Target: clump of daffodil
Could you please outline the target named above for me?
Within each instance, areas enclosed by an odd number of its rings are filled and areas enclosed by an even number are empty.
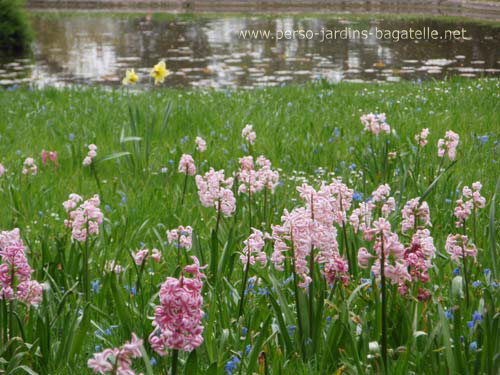
[[[138,77],[134,70],[135,69],[128,69],[126,72],[126,76],[124,77],[122,81],[123,85],[125,85],[136,84],[139,78]]]
[[[163,83],[164,79],[171,73],[166,69],[166,65],[164,61],[160,62],[154,66],[151,72],[151,76],[154,78],[155,84]]]

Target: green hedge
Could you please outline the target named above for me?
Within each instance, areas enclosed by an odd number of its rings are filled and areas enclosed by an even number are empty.
[[[24,2],[21,0],[0,0],[0,52],[15,52],[28,50],[31,39],[31,32],[24,7]]]

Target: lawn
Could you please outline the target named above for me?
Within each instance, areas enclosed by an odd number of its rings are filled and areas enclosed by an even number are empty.
[[[196,374],[341,374],[376,374],[386,369],[389,374],[494,374],[500,365],[498,267],[500,112],[500,81],[496,79],[454,79],[438,82],[408,82],[393,84],[317,83],[247,91],[194,91],[159,88],[148,90],[92,88],[0,90],[0,162],[6,170],[0,178],[0,230],[19,228],[33,279],[43,284],[43,300],[33,307],[17,299],[0,300],[0,368],[6,373],[75,374],[91,373],[86,362],[103,349],[119,347],[135,333],[144,343],[132,367],[146,374],[166,374],[178,362],[177,373]],[[167,350],[166,357],[151,349],[150,337],[161,285],[167,277],[198,279],[182,269],[193,262],[193,255],[205,266],[201,280],[203,342],[194,350]],[[371,266],[378,256],[370,257],[368,269],[360,268],[358,250],[363,247],[376,255],[378,234],[371,241],[348,220],[360,203],[375,201],[373,219],[387,220],[407,253],[419,233],[427,228],[435,246],[434,257],[425,260],[429,278],[415,276],[399,284],[378,275]],[[226,179],[239,173],[232,186],[236,209],[227,216],[201,204],[195,177],[178,171],[182,154],[192,154],[198,176],[211,169],[224,170]],[[298,273],[299,250],[291,234],[282,238],[288,249],[281,272],[271,257],[279,237],[277,226],[288,227],[285,210],[299,212],[299,206],[312,215],[306,242],[316,257],[304,256],[311,281],[308,287],[300,287],[306,275]],[[98,193],[103,220],[85,240],[79,241],[64,223],[69,216],[62,205],[73,192],[86,200]],[[280,178],[273,190],[260,187],[251,193],[237,191],[246,181],[238,158],[265,155]],[[341,178],[348,197],[340,212],[346,218],[321,226],[315,201],[322,202],[321,183],[332,184],[332,177]],[[470,187],[479,180],[485,207],[475,206],[461,227],[457,227],[454,211],[466,185]],[[418,197],[430,207],[430,222],[418,218],[408,231],[400,230],[405,202]],[[477,250],[477,256],[459,256],[453,260],[446,244],[449,234],[465,234]],[[392,132],[376,136],[365,130],[359,117],[370,113],[385,113]],[[456,158],[438,157],[438,142],[450,129],[459,136]],[[349,264],[349,272],[327,272],[327,264],[320,261],[324,245]],[[169,243],[166,231],[181,226],[192,226],[192,248],[188,250],[176,239]],[[137,262],[137,251],[156,248],[162,254],[159,262],[150,254]],[[258,254],[267,260],[265,267],[258,262],[245,269],[241,263]],[[252,123],[256,136],[254,144],[242,136],[242,129]],[[428,127],[428,143],[420,148],[414,136]],[[242,253],[251,232],[256,254]],[[375,191],[383,183],[391,188],[377,203]],[[41,159],[42,150],[57,152],[57,161]],[[330,193],[327,207],[338,205],[340,193]],[[195,137],[205,139],[207,151],[197,151]],[[89,166],[82,163],[95,144],[97,148]],[[273,234],[273,239],[261,238],[250,227]],[[397,255],[388,252],[387,265],[398,264]],[[379,204],[395,205],[386,216]],[[0,237],[0,250],[5,251],[8,241]],[[121,272],[110,269],[110,261],[121,266]],[[87,215],[83,229],[91,231]],[[308,186],[301,195],[297,188],[303,184]],[[318,240],[326,231],[330,237]]]

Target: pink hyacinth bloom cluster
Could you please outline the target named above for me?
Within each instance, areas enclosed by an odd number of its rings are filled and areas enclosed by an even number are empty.
[[[428,143],[427,138],[429,134],[429,129],[427,128],[423,128],[419,134],[415,135],[415,139],[421,148],[426,147],[424,146]]]
[[[387,218],[394,210],[395,212],[396,203],[394,198],[390,196],[391,190],[389,184],[382,184],[372,194],[372,199],[367,202],[361,202],[357,208],[353,210],[349,218],[350,223],[353,227],[355,234],[359,231],[366,231],[371,227],[373,218],[373,213],[376,208],[380,208],[383,217]]]
[[[406,233],[409,229],[413,229],[415,227],[420,227],[416,225],[419,223],[424,226],[431,225],[430,217],[430,213],[428,204],[424,201],[419,205],[419,197],[407,201],[405,205],[401,211],[402,217],[401,229],[402,233]],[[418,219],[417,222],[414,220]]]
[[[289,213],[286,209],[281,219],[281,225],[272,226],[272,237],[274,241],[274,248],[271,260],[277,270],[284,270],[283,264],[287,254],[293,255],[293,260],[295,264],[295,271],[302,279],[298,286],[305,288],[311,281],[308,265],[308,257],[314,256],[313,250],[318,249],[314,260],[323,266],[323,273],[329,282],[337,278],[346,284],[348,280],[348,270],[346,261],[339,255],[337,239],[337,231],[334,224],[338,217],[338,199],[335,195],[338,181],[334,181],[330,186],[325,184],[317,191],[307,183],[297,188],[305,203],[305,207],[296,207]]]
[[[414,233],[410,245],[405,249],[404,260],[409,270],[410,275],[413,281],[428,282],[429,280],[428,269],[432,267],[432,260],[435,256],[436,251],[429,229],[420,229]]]
[[[34,176],[35,175],[37,175],[37,170],[38,172],[37,166],[35,163],[33,158],[29,157],[30,158],[26,158],[23,164],[22,174],[25,175],[30,174]]]
[[[170,244],[175,243],[181,248],[184,248],[189,251],[192,247],[192,226],[180,226],[176,229],[168,230],[167,233],[167,239]]]
[[[6,171],[6,169],[1,163],[0,165],[0,177],[2,177]]]
[[[264,267],[267,263],[267,256],[263,249],[265,245],[264,238],[270,238],[267,233],[263,234],[259,229],[252,228],[252,233],[244,243],[243,253],[240,257],[245,269],[246,269],[248,261],[251,265],[255,265],[256,261],[260,263]]]
[[[178,279],[169,276],[161,286],[159,294],[160,304],[155,307],[155,318],[153,322],[154,330],[149,337],[149,341],[153,350],[162,356],[166,355],[167,348],[188,351],[192,351],[201,345],[203,341],[201,320],[203,315],[202,307],[203,299],[201,292],[203,285],[202,279],[204,276],[200,271],[207,266],[201,267],[197,258],[192,256],[194,263],[185,267],[184,272],[192,274],[193,278],[188,278],[183,275]]]
[[[215,207],[217,211],[220,211],[223,215],[227,217],[232,215],[236,208],[236,200],[231,189],[233,184],[233,178],[229,178],[225,179],[224,174],[224,170],[215,171],[212,167],[204,176],[197,175],[195,179],[198,190],[198,194],[201,202],[204,207]]]
[[[445,249],[448,253],[452,261],[458,262],[466,256],[471,256],[476,262],[477,250],[475,245],[471,242],[469,240],[467,236],[458,234],[454,235],[450,234],[447,238],[445,245]]]
[[[456,149],[459,143],[459,135],[450,130],[445,133],[445,139],[438,139],[438,157],[444,157],[445,154],[447,154],[448,158],[452,161],[456,158]]]
[[[42,164],[45,165],[46,165],[48,161],[51,161],[57,168],[58,164],[58,155],[56,151],[46,151],[44,148],[41,153]]]
[[[241,183],[238,189],[238,194],[251,192],[249,193],[253,194],[266,189],[270,190],[273,193],[279,181],[279,173],[276,171],[271,169],[271,162],[263,156],[258,157],[255,164],[260,168],[254,170],[254,162],[252,156],[247,156],[239,159],[240,165],[240,171],[237,173],[238,179]]]
[[[94,353],[93,358],[89,359],[87,363],[89,368],[92,369],[94,373],[102,374],[125,375],[135,375],[135,372],[131,369],[132,359],[142,357],[141,348],[143,341],[137,337],[135,333],[132,333],[132,339],[119,348],[107,349],[101,352]]]
[[[371,202],[361,202],[358,208],[354,209],[351,214],[349,220],[356,234],[359,230],[363,232],[371,226],[372,221],[373,211],[375,207],[375,204]]]
[[[99,208],[100,202],[99,196],[95,195],[91,198],[78,205],[83,199],[82,197],[76,194],[70,194],[69,199],[62,204],[69,215],[69,219],[64,220],[65,227],[71,228],[72,232],[71,236],[72,240],[76,240],[80,242],[86,241],[87,236],[99,234],[99,225],[103,222],[104,216]]]
[[[370,259],[375,259],[373,264],[371,270],[377,278],[380,278],[381,272],[381,265],[382,247],[384,251],[384,274],[392,283],[400,286],[404,286],[405,281],[411,281],[411,277],[408,271],[407,265],[404,258],[405,254],[405,248],[401,243],[397,234],[391,231],[391,224],[383,217],[374,221],[372,227],[364,231],[365,239],[369,241],[376,239],[373,248],[376,254],[371,254],[367,249],[363,247],[358,250],[358,263],[361,268],[368,268]]]
[[[194,176],[196,173],[196,167],[194,161],[194,160],[191,155],[187,154],[183,154],[179,162],[178,171],[180,173],[186,174],[190,176]]]
[[[21,238],[19,229],[17,228],[11,231],[0,231],[0,299],[12,300],[16,299],[22,301],[27,304],[35,306],[41,303],[43,295],[43,286],[36,281],[31,279],[32,270],[28,263],[25,252],[25,247]]]
[[[147,249],[142,249],[132,254],[134,261],[138,266],[142,265],[144,261],[148,258],[152,258],[155,262],[159,263],[161,259],[161,252],[157,249],[155,248],[151,250]]]
[[[196,146],[197,151],[202,152],[206,151],[207,147],[206,145],[206,141],[202,138],[198,136],[197,136],[195,140],[197,147]]]
[[[253,132],[253,127],[251,124],[247,124],[242,131],[242,137],[250,144],[254,144],[256,138],[256,134],[254,130]]]
[[[472,190],[468,186],[464,186],[462,193],[462,197],[456,201],[457,205],[455,208],[454,213],[455,217],[459,220],[456,223],[456,227],[462,227],[464,223],[475,209],[484,208],[486,201],[480,192],[482,185],[479,181],[472,184]]]
[[[90,144],[88,147],[89,150],[86,157],[84,159],[82,163],[84,166],[88,166],[92,164],[93,160],[97,155],[97,146],[94,144]]]
[[[371,113],[366,115],[363,115],[359,118],[364,126],[365,131],[369,131],[375,135],[381,134],[379,133],[384,132],[387,134],[390,134],[391,128],[386,122],[386,117],[384,113],[376,114]]]

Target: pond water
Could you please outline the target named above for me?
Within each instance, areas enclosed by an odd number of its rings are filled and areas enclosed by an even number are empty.
[[[142,83],[151,82],[147,76],[151,67],[161,59],[165,59],[168,69],[173,72],[165,84],[172,86],[212,87],[216,88],[269,86],[304,82],[322,78],[332,81],[388,81],[430,79],[441,79],[451,75],[472,76],[500,76],[500,25],[475,21],[428,18],[403,19],[391,16],[356,17],[338,16],[298,16],[200,15],[194,16],[159,14],[115,14],[100,12],[77,14],[50,12],[31,12],[30,17],[36,35],[31,56],[0,57],[0,85],[10,85],[29,82],[39,85],[97,84],[108,85],[119,85],[126,69],[133,68],[143,77]],[[447,30],[465,30],[465,38],[428,40],[403,39],[398,41],[377,38],[375,30],[436,30],[443,37]],[[244,40],[238,37],[238,30],[270,30],[274,32],[290,30],[310,30],[317,35],[311,39],[279,40],[274,39]],[[363,38],[343,39],[339,33],[336,40],[322,40],[323,30],[358,30],[373,34]]]

